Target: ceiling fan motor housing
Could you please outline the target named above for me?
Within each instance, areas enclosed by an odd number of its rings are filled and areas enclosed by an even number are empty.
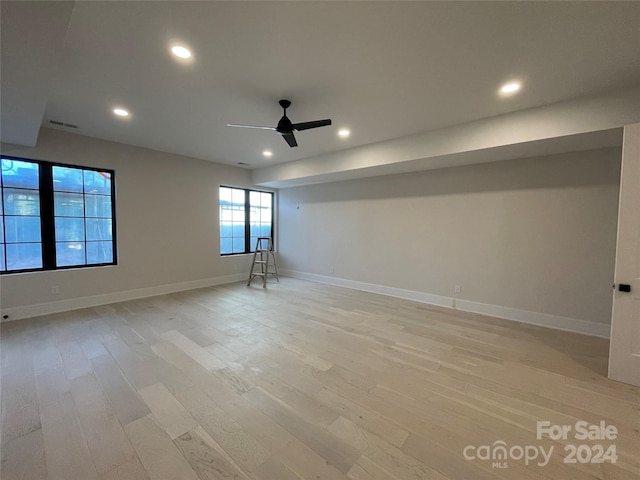
[[[280,133],[281,134],[289,134],[293,132],[293,127],[292,123],[289,118],[285,115],[280,119],[276,128],[276,132]]]
[[[279,100],[279,105],[284,109],[283,116],[278,123],[276,128],[276,132],[283,134],[291,134],[293,131],[293,127],[292,123],[286,115],[286,109],[290,107],[292,101],[285,99]]]

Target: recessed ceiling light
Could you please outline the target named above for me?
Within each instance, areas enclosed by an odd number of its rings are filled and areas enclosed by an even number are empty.
[[[120,108],[115,108],[114,110],[113,108],[113,113],[117,115],[122,117],[126,117],[129,116],[129,112],[127,110]]]
[[[266,151],[263,151],[263,155],[268,158],[272,156],[272,152],[268,150],[264,150]]]
[[[350,136],[350,130],[346,129],[342,129],[338,131],[338,135],[343,138],[345,138]]]
[[[179,45],[176,45],[171,48],[171,52],[176,56],[183,59],[187,59],[191,57],[191,51],[187,48],[183,46]]]
[[[500,93],[505,94],[509,94],[514,93],[520,90],[521,86],[522,85],[518,82],[511,82],[504,84],[500,89]]]

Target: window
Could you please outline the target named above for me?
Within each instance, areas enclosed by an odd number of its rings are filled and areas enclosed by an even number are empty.
[[[1,270],[22,270],[43,268],[42,250],[39,183],[40,179],[38,164],[30,162],[2,158],[1,162],[2,214],[2,231],[0,235],[2,242],[2,250],[0,254]]]
[[[1,156],[2,167],[0,179],[1,197],[0,252],[0,269],[2,273],[8,273],[101,265],[111,265],[116,263],[114,204],[115,192],[113,171],[63,165],[31,160]]]
[[[231,187],[221,186],[219,191],[220,213],[220,254],[224,255],[250,253],[254,251],[256,243],[258,237],[263,236],[267,237],[273,235],[273,193]]]

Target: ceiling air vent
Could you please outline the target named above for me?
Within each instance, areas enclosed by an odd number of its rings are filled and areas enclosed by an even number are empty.
[[[70,124],[57,121],[53,120],[49,120],[49,124],[50,123],[54,125],[71,128],[77,129],[78,128],[80,128],[76,125]]]
[[[238,162],[237,165],[244,166],[250,166],[250,164],[243,162]]]

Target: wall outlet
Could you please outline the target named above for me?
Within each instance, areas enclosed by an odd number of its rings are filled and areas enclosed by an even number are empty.
[[[334,266],[330,267],[329,272],[330,274],[334,274],[334,267],[332,267]]]
[[[60,293],[60,291],[59,286],[55,285],[53,287],[52,285],[50,290],[52,295],[59,295]]]
[[[454,289],[455,293],[458,294],[462,293],[462,286],[460,285],[456,285]]]

